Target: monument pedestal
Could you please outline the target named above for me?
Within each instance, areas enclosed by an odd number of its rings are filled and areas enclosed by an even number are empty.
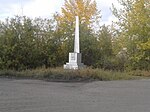
[[[82,57],[81,53],[69,53],[69,63],[67,63],[64,65],[64,69],[80,69],[85,68],[85,66],[82,62],[81,64],[81,57]]]

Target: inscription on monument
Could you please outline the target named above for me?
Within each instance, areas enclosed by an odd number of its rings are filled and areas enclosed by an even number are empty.
[[[75,60],[75,54],[73,52],[71,55],[71,60]]]

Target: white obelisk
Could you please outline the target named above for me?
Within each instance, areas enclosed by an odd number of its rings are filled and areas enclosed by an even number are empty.
[[[76,23],[75,30],[75,34],[74,47],[74,52],[76,53],[80,53],[80,49],[79,38],[79,18],[80,17],[76,16]]]
[[[69,53],[69,63],[67,63],[64,65],[64,69],[78,69],[85,68],[85,66],[82,62],[81,64],[81,58],[82,56],[80,52],[80,46],[79,42],[80,44],[79,39],[79,18],[77,15],[76,18],[75,32],[74,47],[74,52],[73,53]]]

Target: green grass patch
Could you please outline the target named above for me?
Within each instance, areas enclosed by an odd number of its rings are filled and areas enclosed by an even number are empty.
[[[54,81],[91,81],[96,80],[103,81],[120,80],[125,80],[138,79],[146,77],[150,77],[150,72],[146,71],[134,71],[126,72],[112,71],[108,71],[100,69],[95,69],[89,68],[78,70],[65,70],[62,68],[47,68],[49,69],[42,68],[38,68],[40,69],[28,70],[20,71],[6,70],[2,70],[0,71],[0,75],[1,77],[16,78],[27,78],[38,79]]]

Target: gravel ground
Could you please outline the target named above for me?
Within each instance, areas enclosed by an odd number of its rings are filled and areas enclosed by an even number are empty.
[[[84,83],[80,82],[76,83],[50,82],[43,81],[37,80],[27,80],[19,79],[21,80],[12,79],[0,78],[0,112],[150,112],[150,80],[145,80],[123,81],[99,81]]]

